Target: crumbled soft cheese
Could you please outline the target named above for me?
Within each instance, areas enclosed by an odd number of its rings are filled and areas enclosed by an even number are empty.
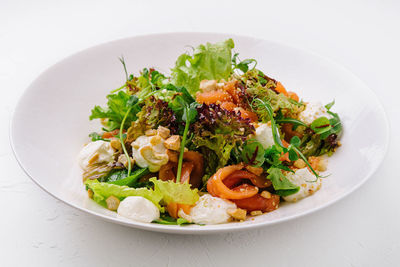
[[[201,196],[194,207],[191,210],[189,216],[186,218],[195,223],[202,224],[215,224],[226,223],[232,217],[228,214],[228,210],[237,208],[236,204],[233,203],[227,200],[222,199],[217,197],[214,197],[209,194],[204,194],[206,195]]]
[[[310,102],[306,104],[306,106],[305,110],[300,113],[299,116],[299,120],[303,122],[308,125],[310,125],[315,119],[325,116],[323,117],[331,118],[331,117],[327,112],[326,108],[319,102]]]
[[[152,202],[147,199],[143,197],[137,196],[130,196],[121,201],[117,210],[118,215],[122,216],[135,221],[149,223],[153,221],[160,218],[160,213],[158,209]]]
[[[212,91],[217,89],[217,81],[215,80],[203,80],[200,82],[199,89],[204,92]]]
[[[168,162],[169,159],[167,154],[167,150],[164,145],[164,139],[158,135],[153,136],[141,136],[136,139],[132,144],[132,156],[136,163],[139,167],[144,168],[148,167],[151,172],[155,172],[159,171],[160,167]]]
[[[300,187],[299,191],[297,193],[284,197],[283,197],[286,201],[291,202],[295,202],[308,196],[311,195],[320,189],[321,185],[321,179],[318,178],[315,182],[316,177],[307,169],[309,168],[303,168],[295,171],[295,173],[289,173],[289,174],[285,176],[294,184]]]
[[[262,145],[264,149],[265,149],[273,145],[274,145],[274,141],[272,132],[272,128],[266,123],[260,123],[256,129],[256,133],[255,137]]]
[[[97,163],[107,162],[108,163],[112,161],[113,161],[113,159],[114,149],[111,147],[110,142],[106,142],[102,140],[98,140],[98,141],[91,142],[87,144],[87,145],[83,147],[78,156],[78,160],[80,165],[82,169],[86,170],[90,165]]]

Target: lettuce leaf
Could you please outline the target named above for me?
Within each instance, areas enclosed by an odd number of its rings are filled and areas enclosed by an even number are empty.
[[[101,182],[97,180],[86,180],[85,184],[87,188],[90,188],[93,192],[93,200],[102,205],[106,206],[105,200],[110,196],[114,196],[121,200],[129,196],[140,196],[145,198],[153,202],[163,213],[164,209],[159,204],[163,197],[163,196],[159,191],[146,188],[131,188],[127,186],[122,186]]]
[[[172,83],[178,86],[184,86],[193,96],[199,89],[200,80],[213,80],[228,79],[232,72],[232,50],[234,47],[234,43],[232,39],[227,39],[227,40],[213,44],[209,43],[200,45],[193,50],[193,56],[186,53],[179,56],[172,71]]]
[[[128,102],[134,97],[120,90],[117,94],[111,94],[107,95],[108,102],[106,108],[101,107],[96,105],[92,110],[89,118],[90,120],[97,119],[107,119],[107,123],[108,131],[111,131],[119,128],[126,113],[129,108]],[[134,109],[128,116],[125,122],[124,128],[129,127],[132,121],[136,120],[136,114],[137,110]]]
[[[166,205],[167,204],[173,202],[183,204],[193,205],[198,201],[199,197],[197,189],[191,189],[191,185],[188,183],[176,183],[172,181],[166,181],[158,180],[154,177],[149,180],[154,183],[154,191],[158,194],[162,195],[162,198]]]

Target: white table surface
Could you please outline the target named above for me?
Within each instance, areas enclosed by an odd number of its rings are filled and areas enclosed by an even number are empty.
[[[137,1],[59,1],[2,1],[0,3],[0,121],[2,128],[0,135],[0,205],[2,210],[0,220],[0,266],[257,266],[400,266],[400,179],[399,170],[400,93],[399,78],[400,74],[400,3],[395,1],[334,1],[330,3],[319,1],[195,1]],[[26,87],[45,69],[68,55],[96,44],[134,35],[169,31],[205,31],[244,34],[286,43],[327,56],[348,68],[370,86],[384,106],[391,123],[391,143],[385,160],[374,176],[361,188],[346,198],[321,211],[293,221],[256,230],[231,234],[200,236],[181,236],[141,231],[109,223],[78,211],[54,199],[34,184],[20,168],[9,145],[9,121],[16,103]]]

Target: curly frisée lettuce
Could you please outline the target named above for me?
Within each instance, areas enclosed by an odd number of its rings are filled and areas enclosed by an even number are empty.
[[[193,96],[199,89],[199,85],[202,80],[218,80],[223,79],[227,80],[230,76],[232,72],[232,50],[234,47],[234,43],[232,39],[228,39],[228,40],[214,44],[208,43],[204,45],[200,45],[194,49],[192,56],[186,53],[178,57],[175,66],[172,70],[172,82],[177,86],[184,86]]]
[[[172,181],[162,181],[155,178],[151,178],[150,181],[154,183],[154,189],[158,194],[162,195],[162,199],[165,204],[168,204],[173,202],[176,203],[191,205],[195,204],[199,200],[198,189],[191,189],[191,185],[188,183],[176,183]]]

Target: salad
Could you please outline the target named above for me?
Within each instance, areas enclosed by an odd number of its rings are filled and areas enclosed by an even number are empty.
[[[79,163],[83,170],[83,179],[89,198],[124,218],[141,222],[177,225],[196,224],[218,224],[233,221],[240,221],[278,209],[281,202],[296,202],[318,191],[321,186],[322,174],[327,168],[327,157],[332,155],[340,145],[339,138],[343,129],[340,118],[332,109],[334,101],[323,106],[320,102],[304,102],[297,93],[286,90],[282,84],[259,70],[255,59],[240,60],[238,54],[233,52],[234,44],[232,38],[222,42],[200,45],[189,52],[179,56],[169,76],[152,68],[145,68],[137,75],[128,73],[124,58],[120,59],[126,75],[124,84],[107,95],[106,107],[96,106],[91,110],[90,120],[99,119],[102,125],[97,132],[89,133],[91,141],[84,146],[78,156]]]

